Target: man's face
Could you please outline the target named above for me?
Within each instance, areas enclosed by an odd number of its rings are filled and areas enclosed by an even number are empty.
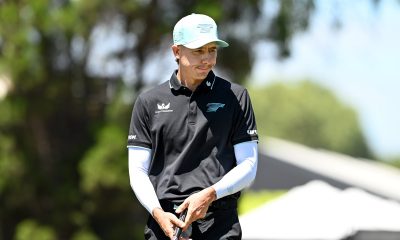
[[[186,78],[191,78],[197,80],[201,80],[205,79],[208,74],[216,63],[217,55],[217,45],[213,42],[205,45],[199,48],[195,49],[190,49],[183,46],[173,46],[173,50],[176,58],[179,59],[179,64],[180,69]]]

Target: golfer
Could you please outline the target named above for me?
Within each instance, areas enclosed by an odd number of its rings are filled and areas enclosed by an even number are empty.
[[[204,240],[223,239],[241,239],[241,227],[238,219],[237,206],[240,191],[251,183],[255,178],[258,158],[257,153],[258,138],[255,119],[249,95],[245,88],[215,75],[212,69],[216,64],[218,49],[230,46],[228,43],[218,38],[217,26],[214,20],[208,16],[200,14],[191,14],[178,21],[174,27],[172,51],[178,65],[169,80],[139,95],[133,108],[128,139],[130,183],[137,198],[150,214],[145,229],[145,239],[172,239],[176,228],[181,228],[185,238]],[[177,218],[185,209],[187,213],[186,218],[182,221]]]

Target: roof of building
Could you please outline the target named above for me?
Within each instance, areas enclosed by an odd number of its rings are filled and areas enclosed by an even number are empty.
[[[260,153],[275,159],[321,175],[325,176],[352,186],[360,188],[384,197],[400,201],[400,170],[387,164],[371,160],[354,158],[349,156],[320,149],[314,149],[298,144],[275,138],[269,138],[260,148]]]

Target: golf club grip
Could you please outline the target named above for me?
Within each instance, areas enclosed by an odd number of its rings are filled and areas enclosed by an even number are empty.
[[[178,227],[176,227],[176,228],[173,240],[179,240],[180,236],[182,233],[182,228]],[[187,209],[186,209],[180,214],[179,219],[179,220],[184,221],[185,221],[186,216],[187,212]]]

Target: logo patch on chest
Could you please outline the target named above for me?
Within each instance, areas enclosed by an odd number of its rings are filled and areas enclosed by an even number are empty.
[[[224,107],[226,105],[222,103],[209,103],[205,106],[207,106],[207,112],[215,112],[219,109]]]
[[[166,104],[162,103],[161,104],[157,104],[157,108],[159,110],[154,112],[156,113],[165,112],[173,112],[172,108],[171,110],[170,107],[170,103]]]

